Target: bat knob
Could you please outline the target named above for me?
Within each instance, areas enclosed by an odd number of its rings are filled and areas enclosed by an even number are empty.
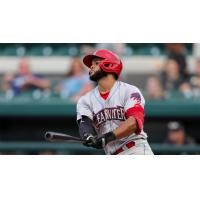
[[[46,132],[44,136],[45,138],[45,140],[49,140],[53,139],[53,134],[52,136],[51,132]]]

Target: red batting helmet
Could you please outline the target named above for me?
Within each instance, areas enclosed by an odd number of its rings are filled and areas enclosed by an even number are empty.
[[[94,52],[93,54],[87,55],[83,58],[83,62],[86,66],[90,68],[92,64],[92,60],[95,58],[100,58],[102,59],[99,64],[99,67],[104,71],[109,73],[110,72],[115,73],[119,76],[122,70],[123,65],[120,59],[117,55],[110,51],[105,49],[101,49]]]

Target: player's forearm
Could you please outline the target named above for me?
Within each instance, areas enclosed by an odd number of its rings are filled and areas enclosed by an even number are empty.
[[[121,124],[118,128],[113,131],[114,135],[115,135],[116,139],[120,139],[124,137],[126,137],[133,133],[137,128],[137,122],[135,118],[133,117],[129,117],[128,119]]]

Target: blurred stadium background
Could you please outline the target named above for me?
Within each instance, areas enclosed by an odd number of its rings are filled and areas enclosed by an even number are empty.
[[[79,97],[95,86],[88,79],[87,74],[87,70],[82,64],[81,59],[83,55],[91,52],[95,49],[105,48],[112,50],[121,56],[124,64],[124,68],[121,80],[137,86],[142,90],[146,100],[144,129],[147,133],[149,137],[148,139],[155,154],[200,154],[200,135],[199,131],[200,127],[200,44],[167,43],[134,43],[98,44],[94,43],[84,44],[72,43],[64,44],[48,43],[50,44],[30,43],[2,43],[0,46],[0,154],[7,154],[101,154],[105,154],[101,151],[91,149],[75,144],[51,143],[44,141],[44,133],[48,130],[67,133],[77,136],[76,111],[76,103]]]

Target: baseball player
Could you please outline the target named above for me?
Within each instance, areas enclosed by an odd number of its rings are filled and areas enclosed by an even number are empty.
[[[123,68],[122,62],[118,56],[112,52],[104,49],[97,51],[90,55],[88,55],[83,58],[83,62],[89,69],[89,74],[90,80],[97,82],[97,87],[79,99],[77,106],[77,119],[79,127],[79,134],[85,141],[84,145],[99,149],[103,148],[108,155],[131,155],[135,154],[152,155],[153,153],[147,141],[147,134],[143,131],[144,115],[144,107],[145,101],[139,89],[132,85],[119,81],[118,78]]]

